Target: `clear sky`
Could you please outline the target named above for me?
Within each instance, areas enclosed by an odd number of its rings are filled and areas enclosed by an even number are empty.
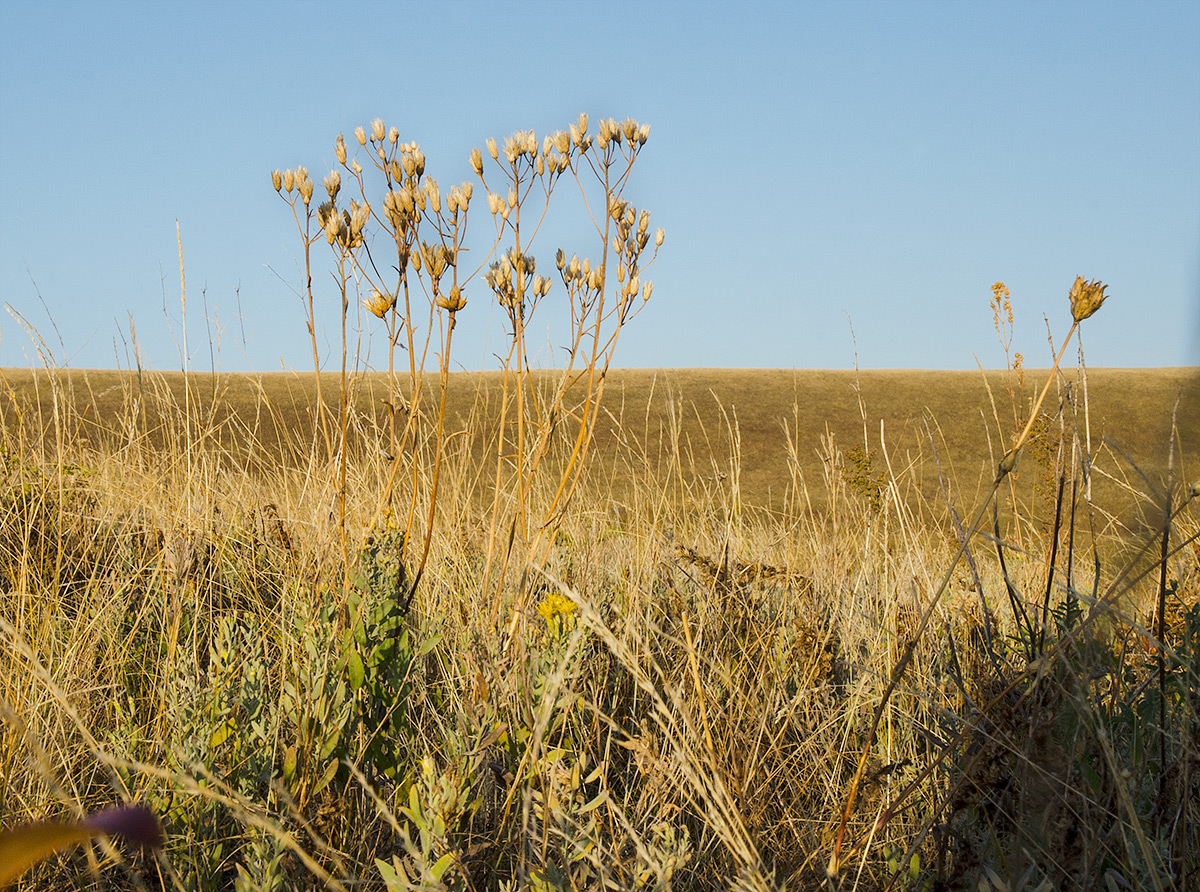
[[[270,185],[270,170],[305,164],[318,184],[334,163],[334,136],[379,117],[421,145],[442,188],[470,178],[469,150],[519,129],[559,130],[585,110],[591,120],[632,117],[653,127],[625,197],[650,210],[667,237],[652,273],[654,295],[617,350],[619,367],[846,368],[857,359],[863,368],[972,368],[1004,365],[988,302],[992,283],[1003,278],[1012,290],[1016,346],[1030,366],[1048,364],[1046,322],[1060,339],[1068,324],[1067,291],[1077,273],[1109,283],[1110,301],[1084,328],[1085,356],[1091,366],[1200,365],[1200,2],[1044,2],[530,3],[0,2],[0,335],[0,367],[39,363],[17,313],[37,329],[57,362],[76,367],[126,366],[131,317],[150,367],[180,368],[176,220],[182,231],[193,367],[209,367],[208,332],[220,327],[218,366],[228,371],[310,367],[296,259],[302,251],[288,210]],[[479,281],[460,316],[454,360],[466,369],[485,368],[504,341],[501,315]],[[333,362],[337,299],[318,278],[326,359]],[[490,231],[490,220],[477,195],[475,230]],[[548,269],[557,244],[545,240],[535,252]],[[562,247],[595,254],[591,242]]]

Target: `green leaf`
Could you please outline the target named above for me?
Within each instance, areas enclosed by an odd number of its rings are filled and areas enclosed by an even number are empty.
[[[442,635],[434,635],[422,643],[417,652],[416,657],[422,657],[426,655],[441,643]]]
[[[453,862],[453,857],[451,853],[447,853],[440,858],[431,868],[431,872],[435,880],[440,882],[442,877]]]
[[[398,872],[397,869],[380,859],[375,859],[375,864],[389,892],[400,892],[404,887],[403,881]]]
[[[285,780],[290,784],[294,779],[296,773],[297,759],[297,747],[294,745],[288,747],[284,754],[283,767],[283,772]]]
[[[607,801],[607,797],[606,793],[602,792],[592,800],[586,804],[579,810],[578,814],[583,815],[594,810]]]
[[[230,717],[219,727],[214,731],[210,737],[209,746],[214,749],[219,746],[233,734],[236,730],[236,722]]]
[[[363,685],[365,674],[365,669],[362,659],[357,650],[349,650],[347,657],[347,674],[351,690],[357,692]]]
[[[321,777],[313,788],[312,795],[316,795],[331,783],[336,776],[339,765],[338,760],[331,760],[327,765]]]

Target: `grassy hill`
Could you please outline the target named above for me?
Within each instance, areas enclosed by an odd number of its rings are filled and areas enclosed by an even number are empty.
[[[842,371],[802,370],[677,369],[611,371],[607,378],[603,418],[597,428],[595,462],[617,497],[642,474],[668,474],[679,444],[683,474],[691,481],[729,489],[736,481],[743,506],[784,509],[789,486],[804,480],[814,509],[821,510],[830,451],[861,447],[871,475],[900,471],[924,497],[935,497],[941,479],[965,498],[990,483],[995,467],[1045,378],[1045,371],[1026,370],[1021,382],[1010,372],[892,370]],[[191,393],[185,396],[182,373],[75,371],[50,373],[11,369],[0,372],[0,422],[52,434],[55,400],[72,402],[78,423],[59,433],[78,445],[121,442],[133,430],[159,448],[180,435],[177,419],[187,406],[196,431],[219,440],[231,459],[251,468],[302,460],[314,440],[315,388],[311,374],[193,374]],[[1166,477],[1174,423],[1176,469],[1186,481],[1200,475],[1200,368],[1089,369],[1085,378],[1072,369],[1060,378],[1044,407],[1043,450],[1058,446],[1057,432],[1077,429],[1097,457],[1096,492],[1109,499],[1122,494],[1122,481],[1144,491],[1135,466],[1156,484]],[[449,430],[473,431],[480,450],[500,385],[499,372],[451,374],[446,396]],[[366,451],[381,445],[387,418],[385,376],[373,372],[354,377],[353,441]],[[327,373],[322,381],[326,401],[337,402],[338,376]],[[435,379],[423,411],[433,412],[438,391]],[[1036,482],[1035,460],[1021,469],[1027,481]]]

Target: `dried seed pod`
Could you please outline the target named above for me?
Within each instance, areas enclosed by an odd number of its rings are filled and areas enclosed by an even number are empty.
[[[477,176],[482,176],[483,172],[482,156],[480,150],[477,148],[473,148],[470,157],[470,162],[473,169]]]
[[[272,172],[271,177],[273,186],[276,192],[280,192],[282,188],[282,176],[280,171],[277,169]]]
[[[388,142],[394,145],[398,142],[399,134],[398,128],[393,126],[389,131],[388,136]]]
[[[372,121],[372,135],[374,140],[380,141],[384,140],[386,133],[385,125],[381,118],[377,118]]]
[[[656,228],[655,239],[655,243],[656,247],[660,247],[663,243],[665,237],[665,233],[662,227]]]
[[[336,200],[337,195],[340,190],[340,175],[336,170],[330,172],[324,179],[323,183],[331,201]]]
[[[1106,299],[1105,290],[1107,286],[1103,284],[1098,280],[1086,281],[1081,276],[1077,276],[1069,294],[1072,316],[1076,322],[1082,321],[1095,313]]]
[[[363,306],[374,315],[378,318],[383,319],[386,315],[396,304],[396,297],[373,288],[370,294],[369,298],[362,301]]]
[[[642,124],[639,130],[637,139],[638,139],[639,146],[644,145],[648,138],[650,130],[650,124]]]
[[[336,139],[335,148],[335,152],[339,163],[346,164],[347,155],[343,136],[340,132]]]
[[[290,169],[283,172],[283,185],[286,192],[291,193],[294,187],[294,171]]]
[[[498,153],[495,139],[489,137],[486,142],[487,147],[493,160],[498,160]]]
[[[362,126],[359,126],[354,130],[356,139],[361,146],[365,146],[367,141],[366,133]]]

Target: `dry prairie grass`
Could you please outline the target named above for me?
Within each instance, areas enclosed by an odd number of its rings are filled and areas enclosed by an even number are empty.
[[[1135,581],[1113,555],[1145,543],[1131,516],[1154,522],[1148,491],[1116,454],[1098,450],[1095,473],[1112,475],[1109,515],[1079,499],[1074,526],[1009,510],[1002,519],[1007,579],[987,541],[977,540],[924,635],[913,631],[957,542],[942,485],[965,514],[975,503],[989,451],[962,431],[970,417],[986,432],[986,396],[957,374],[885,372],[858,375],[870,433],[881,411],[890,461],[857,478],[840,445],[863,441],[853,373],[612,372],[594,463],[541,568],[512,568],[501,583],[483,577],[489,518],[478,447],[456,430],[487,431],[489,376],[455,377],[444,493],[423,592],[410,604],[391,526],[368,527],[389,464],[375,446],[386,425],[370,380],[358,384],[347,506],[356,577],[343,583],[331,469],[312,458],[311,395],[292,377],[194,376],[187,419],[178,376],[77,373],[6,372],[5,379],[2,573],[4,823],[54,808],[75,814],[118,798],[148,801],[165,819],[169,845],[155,860],[101,848],[43,865],[28,888],[95,888],[94,863],[124,862],[107,882],[131,888],[570,888],[599,882],[613,887],[992,888],[1185,887],[1197,864],[1182,840],[1196,828],[1195,649],[1200,629],[1195,513],[1173,522],[1162,635],[1155,631],[1158,573]],[[1089,372],[1092,421],[1157,474],[1176,392],[1195,383],[1188,370]],[[890,700],[861,779],[854,771],[869,719],[909,641],[913,664]],[[854,863],[834,882],[824,872],[851,786],[860,792],[846,826]],[[900,454],[925,418],[935,433],[944,479]],[[1197,417],[1180,411],[1175,469],[1188,471]],[[788,462],[808,451],[811,464],[793,475]]]

